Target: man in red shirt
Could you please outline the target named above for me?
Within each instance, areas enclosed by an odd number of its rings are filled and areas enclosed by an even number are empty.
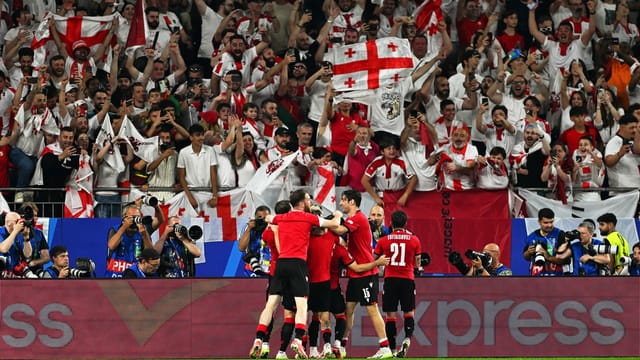
[[[388,235],[378,240],[374,253],[377,256],[386,256],[392,260],[385,268],[383,295],[383,310],[386,314],[385,330],[389,338],[390,347],[396,349],[396,312],[399,304],[404,316],[404,323],[405,337],[400,348],[395,356],[399,358],[405,358],[410,344],[410,339],[413,333],[415,325],[414,319],[415,297],[414,268],[419,268],[420,264],[421,243],[419,239],[410,232],[404,229],[407,221],[407,214],[401,211],[396,211],[391,215],[391,219],[393,231]]]
[[[482,12],[482,4],[477,0],[459,0],[458,2],[457,15],[457,19],[456,17],[459,42],[459,48],[463,50],[470,45],[472,36],[476,31],[484,29],[488,22],[488,18],[486,14]],[[490,9],[487,9],[487,13],[492,12],[495,7],[496,1],[491,2]]]
[[[379,350],[370,358],[389,358],[393,357],[385,331],[385,325],[377,305],[377,299],[379,290],[378,279],[378,269],[374,268],[370,270],[357,273],[349,268],[348,273],[349,279],[346,294],[346,302],[347,327],[343,341],[343,346],[353,326],[355,306],[359,304],[365,306],[379,340]],[[354,190],[346,190],[341,194],[340,206],[348,217],[334,232],[338,235],[348,234],[348,250],[358,264],[370,263],[374,261],[371,248],[372,236],[367,216],[359,208],[361,201],[361,193]]]
[[[311,196],[302,190],[297,190],[291,193],[289,200],[292,206],[292,210],[285,214],[267,215],[265,219],[269,223],[278,225],[278,233],[276,239],[276,245],[279,250],[278,264],[270,284],[268,301],[260,317],[256,335],[250,355],[253,359],[259,356],[262,348],[263,341],[273,314],[285,293],[293,295],[297,311],[295,317],[295,337],[290,348],[301,358],[308,358],[302,343],[302,337],[306,331],[307,315],[307,303],[306,298],[309,294],[307,255],[312,226],[335,228],[339,226],[342,213],[338,211],[334,212],[333,220],[327,220],[309,213],[311,202]]]

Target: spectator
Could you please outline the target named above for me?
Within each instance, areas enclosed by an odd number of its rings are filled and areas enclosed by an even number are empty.
[[[52,204],[52,213],[48,214],[48,217],[60,218],[63,217],[63,210],[65,195],[65,191],[62,190],[67,184],[73,171],[78,169],[81,150],[76,147],[74,143],[74,133],[72,128],[68,127],[63,127],[60,131],[57,142],[46,146],[41,154],[39,164],[40,168],[41,184],[46,189],[40,193],[39,200],[40,201]]]
[[[133,205],[128,205],[122,211],[123,216],[122,221],[117,231],[112,228],[109,230],[107,268],[104,277],[113,278],[118,278],[123,277],[123,273],[127,268],[131,267],[140,256],[143,249],[147,249],[153,247],[150,237],[146,227],[143,223],[142,214],[137,206]]]
[[[482,276],[486,277],[493,276],[513,276],[512,270],[500,262],[500,250],[498,245],[494,243],[488,243],[483,249],[483,253],[490,256],[491,260],[488,267],[485,267],[481,258],[477,256],[475,259],[471,259],[472,267],[470,267],[469,272],[465,275],[470,276]]]
[[[538,221],[540,228],[529,234],[526,239],[523,254],[525,260],[530,261],[530,272],[531,276],[559,276],[563,274],[562,261],[554,258],[557,252],[561,240],[564,239],[564,232],[554,226],[554,212],[548,208],[543,208],[538,211]],[[541,255],[545,259],[550,261],[542,261]]]
[[[159,276],[157,272],[160,265],[160,255],[155,249],[151,248],[146,248],[141,251],[141,255],[137,262],[130,267],[125,270],[123,274],[123,278],[155,278]]]
[[[168,219],[164,232],[160,237],[153,245],[154,250],[160,253],[162,259],[162,263],[159,269],[159,276],[167,278],[180,278],[195,277],[195,258],[202,256],[202,251],[189,236],[187,228],[181,223],[181,219],[177,216],[173,216]]]
[[[237,177],[234,166],[235,161],[234,160],[235,155],[234,148],[237,142],[235,137],[241,136],[242,126],[240,119],[236,115],[231,115],[229,119],[230,124],[230,128],[229,132],[225,138],[216,137],[212,137],[208,145],[212,146],[216,154],[217,164],[217,180],[218,188],[228,190],[233,189],[237,187]]]
[[[272,17],[273,9],[273,3],[266,5],[260,0],[248,0],[246,16],[238,18],[236,25],[238,34],[242,35],[248,44],[255,45],[261,41],[262,37],[261,33],[278,32],[280,31],[280,22],[276,17]]]
[[[548,122],[540,116],[542,108],[540,100],[536,97],[531,95],[525,98],[524,103],[525,117],[518,120],[514,125],[516,129],[516,143],[522,142],[524,138],[524,132],[527,125],[532,124],[536,125],[542,132],[544,137],[545,137],[549,143],[551,140],[551,128]]]
[[[640,144],[640,133],[637,129],[638,120],[633,115],[627,114],[622,117],[619,122],[620,127],[615,136],[609,140],[605,149],[604,160],[607,170],[610,187],[628,187],[636,189],[640,186],[640,146],[634,146],[634,144]]]
[[[158,187],[169,188],[173,187],[176,183],[176,175],[177,153],[176,146],[171,131],[166,127],[161,127],[158,133],[159,140],[158,157],[146,166],[145,169],[148,176],[148,185],[152,188]],[[173,197],[174,193],[166,191],[152,191],[149,195],[156,197],[159,201],[164,203]]]
[[[593,125],[598,131],[601,141],[605,147],[610,139],[618,132],[620,119],[625,113],[625,112],[614,93],[610,88],[605,88],[599,91],[596,106],[596,111],[593,120]],[[628,107],[629,113],[633,113],[633,109],[637,108],[637,104],[636,107]]]
[[[637,44],[640,37],[640,33],[635,23],[629,23],[629,4],[626,2],[618,2],[615,9],[615,20],[613,24],[613,29],[611,36],[618,39],[620,43],[627,43],[630,48],[632,48]]]
[[[348,172],[345,174],[347,178],[346,182],[349,187],[357,191],[362,192],[366,191],[361,183],[362,176],[364,173],[367,167],[380,153],[378,144],[372,141],[370,128],[363,126],[358,126],[355,136],[349,145],[348,155],[345,160],[345,168]]]
[[[24,104],[19,109],[15,117],[14,126],[10,140],[12,148],[10,154],[10,159],[16,168],[17,172],[16,188],[20,189],[28,186],[35,169],[36,161],[44,135],[44,131],[54,134],[60,133],[56,126],[55,121],[46,106],[46,95],[41,92],[41,84],[39,83],[34,86],[34,90],[29,93]],[[14,203],[21,203],[25,200],[22,190],[15,193]]]
[[[541,176],[545,161],[550,151],[550,145],[542,130],[537,125],[529,124],[525,128],[523,141],[515,145],[509,157],[510,162],[516,185],[520,187],[529,188],[537,188],[546,187],[546,182],[542,181]]]
[[[565,204],[573,200],[572,192],[572,184],[571,175],[573,170],[574,164],[566,144],[561,141],[557,141],[552,147],[550,156],[545,163],[541,175],[541,180],[548,183],[548,187],[553,190],[551,193],[547,193],[548,197],[554,198],[561,201]]]
[[[489,21],[487,13],[491,14],[492,13],[496,3],[495,1],[491,2],[491,7],[484,12],[479,1],[475,0],[464,0],[458,2],[458,5],[456,15],[456,22],[458,31],[459,43],[460,48],[464,49],[470,45],[472,36],[476,31],[485,29]]]
[[[187,198],[195,210],[199,209],[202,204],[206,204],[210,207],[216,207],[218,199],[217,172],[217,160],[215,152],[210,146],[203,144],[204,136],[204,130],[200,124],[194,124],[189,129],[191,145],[184,148],[179,152],[177,163],[178,175],[180,184]],[[210,194],[200,188],[212,189]],[[198,190],[192,192],[190,188],[198,188]]]
[[[634,276],[640,276],[640,243],[637,243],[633,245],[632,249],[632,253],[631,264],[628,265],[628,271],[629,275]]]
[[[477,165],[477,187],[481,189],[504,189],[508,187],[509,183],[509,175],[507,167],[504,161],[506,160],[506,152],[501,146],[492,147],[488,157],[478,156]]]
[[[35,78],[39,76],[39,72],[38,69],[33,67],[33,61],[34,53],[33,49],[26,47],[28,48],[21,48],[18,52],[18,67],[16,67],[14,63],[9,63],[8,76],[12,87],[17,90],[21,90],[19,98],[21,100],[29,94],[35,86],[28,83],[27,79],[31,78]]]
[[[32,11],[31,13],[27,7],[14,9],[12,15],[12,19],[14,26],[6,32],[3,39],[4,43],[3,51],[3,58],[7,64],[12,64],[16,61],[15,54],[23,48],[29,49],[33,36],[38,24],[34,21]],[[30,8],[34,11],[36,9]]]
[[[396,146],[393,142],[389,141],[381,143],[382,154],[376,158],[370,163],[362,177],[361,181],[362,185],[378,205],[383,206],[386,204],[397,204],[402,207],[406,206],[409,197],[413,191],[417,182],[415,174],[408,172],[404,161],[400,159],[397,151]],[[378,191],[382,192],[382,198],[378,195]]]
[[[251,63],[263,50],[269,46],[269,39],[266,30],[260,30],[262,38],[261,42],[253,47],[247,49],[245,41],[242,35],[233,35],[230,40],[230,50],[222,54],[220,61],[213,70],[211,81],[212,94],[216,95],[226,90],[228,82],[221,82],[221,79],[227,75],[230,70],[235,70],[240,71],[241,79],[241,85],[247,85],[251,77]]]
[[[440,102],[441,117],[436,120],[433,124],[437,139],[437,147],[439,148],[445,146],[450,143],[452,136],[452,129],[464,124],[456,118],[456,107],[454,101],[447,99]]]
[[[617,218],[614,213],[605,213],[597,218],[598,225],[601,236],[603,237],[605,242],[617,247],[617,251],[615,255],[611,255],[611,260],[609,263],[610,269],[610,273],[618,273],[621,269],[620,258],[623,256],[629,256],[629,243],[620,232],[616,230]]]
[[[573,126],[565,131],[561,134],[559,140],[566,144],[568,148],[568,154],[572,154],[578,147],[579,139],[585,136],[589,136],[597,146],[601,144],[598,132],[595,127],[585,124],[585,118],[587,114],[587,110],[583,107],[572,107],[570,111],[570,116]]]
[[[426,121],[424,114],[416,110],[412,110],[409,115],[407,125],[401,135],[402,158],[407,166],[407,170],[415,174],[417,179],[415,191],[431,191],[436,189],[436,170],[437,156],[435,151],[436,135],[432,125]]]
[[[238,187],[245,187],[248,182],[252,179],[260,165],[260,156],[258,148],[254,141],[253,136],[250,132],[244,132],[243,130],[241,136],[236,136],[236,143],[234,157],[235,155],[235,161],[234,166],[236,167],[236,171],[238,183]]]
[[[484,113],[488,111],[490,105],[486,104],[480,105],[480,109],[476,122],[476,127],[481,133],[485,135],[485,149],[492,149],[497,146],[501,147],[510,154],[515,144],[516,129],[512,123],[508,119],[508,111],[506,107],[502,105],[495,105],[491,111],[492,124],[484,124],[482,121]]]
[[[504,52],[508,53],[516,48],[521,50],[525,49],[525,43],[523,35],[517,32],[518,24],[518,16],[515,9],[505,9],[502,14],[502,21],[505,26],[501,34],[495,36],[499,42]]]
[[[451,131],[452,135],[452,141],[441,148],[440,157],[437,170],[439,175],[440,185],[445,189],[458,191],[471,189],[475,186],[475,182],[473,174],[477,159],[478,154],[477,149],[473,145],[469,143],[469,130],[463,123],[462,125],[453,127]]]
[[[588,136],[584,136],[579,141],[578,149],[573,152],[572,159],[574,163],[574,167],[572,172],[572,176],[574,187],[585,189],[602,187],[605,175],[605,169],[601,152],[595,148],[592,139]],[[599,192],[593,191],[578,191],[574,193],[574,201],[600,201],[600,196]]]

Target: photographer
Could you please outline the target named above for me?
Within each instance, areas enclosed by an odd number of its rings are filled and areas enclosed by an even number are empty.
[[[152,248],[153,246],[148,232],[144,223],[151,224],[152,220],[151,217],[143,217],[139,209],[136,205],[132,204],[125,207],[123,211],[123,216],[121,224],[117,232],[113,228],[109,230],[107,267],[104,277],[113,278],[117,278],[122,277],[124,270],[132,266],[141,253],[143,249]]]
[[[90,277],[95,270],[95,264],[90,260],[88,260],[88,267],[83,269],[75,268],[71,268],[69,265],[69,254],[67,248],[58,244],[51,249],[51,253],[53,265],[43,271],[40,276],[41,278],[52,279],[56,279]],[[76,260],[76,264],[78,264],[78,260]]]
[[[24,220],[25,227],[21,233],[23,240],[28,240],[32,249],[31,255],[26,259],[28,267],[36,274],[38,274],[43,270],[43,266],[50,261],[49,249],[49,245],[43,232],[39,229],[35,227],[37,221],[38,209],[35,203],[30,202],[26,202],[20,207],[19,212]]]
[[[512,270],[500,262],[500,250],[498,245],[494,243],[488,243],[483,249],[482,256],[475,256],[470,259],[472,264],[465,276],[483,276],[487,277],[492,276],[513,276]]]
[[[571,271],[569,275],[574,276],[598,276],[608,272],[608,265],[610,261],[609,252],[610,247],[601,240],[593,238],[595,227],[593,223],[589,221],[583,221],[579,225],[575,236],[573,231],[567,233],[567,241],[560,245],[558,248],[556,256],[548,256],[545,251],[545,259],[554,262],[560,261],[565,263],[569,262],[572,266],[570,267]],[[578,238],[574,237],[578,234]]]
[[[371,228],[372,236],[372,249],[376,249],[377,241],[383,237],[389,235],[390,231],[388,227],[384,225],[385,216],[383,207],[377,205],[371,206],[369,217],[369,223]]]
[[[123,273],[123,278],[158,278],[158,269],[160,265],[160,255],[155,249],[151,248],[145,248],[142,252],[140,257],[136,263],[127,269]]]
[[[0,228],[0,237],[2,240],[0,243],[0,254],[5,257],[5,268],[2,272],[2,278],[9,278],[24,277],[24,270],[27,266],[26,259],[31,255],[32,249],[29,242],[24,242],[20,233],[25,229],[24,221],[17,212],[8,212],[5,218],[5,225]]]
[[[160,277],[175,278],[195,277],[195,265],[194,258],[199,258],[202,254],[200,248],[196,246],[194,241],[189,237],[188,230],[185,226],[181,224],[181,219],[175,215],[169,218],[164,232],[153,246],[156,251],[161,254],[161,266],[159,270]]]
[[[238,249],[246,254],[243,258],[245,262],[245,276],[250,277],[265,276],[269,273],[271,258],[271,253],[269,247],[262,243],[262,234],[267,225],[264,218],[271,213],[269,207],[263,205],[256,208],[254,215],[254,219],[249,220],[241,236],[238,241]]]
[[[630,262],[627,268],[628,275],[635,276],[640,276],[640,242],[635,244],[634,244],[632,248],[632,257],[630,258]]]
[[[74,144],[74,130],[70,127],[63,127],[60,131],[57,142],[47,145],[41,153],[32,184],[44,186],[45,190],[40,192],[38,198],[40,202],[52,203],[52,213],[44,215],[51,217],[59,218],[63,217],[63,213],[65,196],[65,191],[61,190],[65,187],[74,169],[78,169],[80,150]]]
[[[556,251],[562,239],[564,239],[564,232],[554,226],[554,212],[548,208],[539,209],[538,216],[538,222],[541,228],[531,233],[527,236],[525,247],[523,251],[523,256],[525,260],[530,261],[530,272],[532,276],[561,276],[563,273],[562,262],[552,257],[556,255]],[[545,261],[546,256],[544,255],[543,251],[551,256],[552,261]]]

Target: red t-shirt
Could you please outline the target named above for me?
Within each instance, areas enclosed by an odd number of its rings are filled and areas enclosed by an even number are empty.
[[[390,262],[385,268],[384,278],[397,278],[414,279],[415,256],[421,253],[421,244],[419,239],[409,231],[402,229],[396,229],[390,234],[379,239],[376,246],[374,253],[379,256],[383,254],[389,258]]]
[[[273,224],[278,225],[280,249],[279,258],[296,258],[306,261],[309,244],[310,234],[312,225],[320,226],[320,218],[315,215],[301,211],[293,210],[285,214],[280,214],[275,216],[272,221]]]
[[[337,236],[331,232],[326,232],[325,234],[317,236],[311,236],[309,244],[308,258],[307,262],[309,275],[309,283],[315,283],[330,281],[330,273],[331,259]]]
[[[358,264],[365,264],[374,261],[371,245],[372,243],[372,235],[367,216],[360,211],[345,220],[344,225],[349,229],[348,238],[348,250]],[[348,276],[351,278],[359,278],[378,274],[378,270],[376,266],[374,269],[360,273],[356,273],[348,268]]]
[[[346,156],[349,147],[349,143],[354,139],[355,131],[348,129],[346,125],[355,124],[359,126],[369,126],[367,122],[363,120],[358,113],[352,113],[349,115],[344,115],[339,112],[336,112],[331,120],[331,125],[330,125],[332,137],[331,144],[332,150],[336,153],[342,156]]]
[[[334,289],[338,288],[341,269],[341,265],[348,266],[355,261],[351,255],[346,248],[339,244],[336,244],[333,252],[331,260],[330,273],[330,289]]]
[[[460,46],[463,49],[470,45],[472,38],[476,31],[484,29],[488,21],[487,15],[482,14],[476,22],[472,21],[467,17],[465,17],[458,22],[457,25],[458,34]]]
[[[269,269],[269,274],[274,277],[276,265],[279,256],[275,241],[275,235],[271,227],[267,227],[263,232],[262,239],[269,248],[270,249],[271,259]]]
[[[516,48],[520,49],[524,49],[525,45],[524,38],[522,35],[517,33],[513,35],[505,34],[507,33],[503,33],[495,37],[500,43],[505,53],[507,53]]]
[[[591,136],[593,144],[596,145],[599,143],[599,134],[595,128],[591,126],[586,126],[585,132],[579,132],[573,127],[566,130],[561,134],[559,139],[567,145],[569,151],[567,155],[568,157],[572,156],[573,152],[578,148],[580,138],[586,135]]]

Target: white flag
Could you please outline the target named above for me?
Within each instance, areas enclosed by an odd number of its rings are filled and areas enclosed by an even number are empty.
[[[282,158],[274,160],[262,165],[256,172],[252,178],[246,186],[247,189],[259,195],[263,193],[269,186],[294,160],[299,152],[299,150]]]
[[[93,172],[91,166],[91,157],[87,154],[80,154],[78,169],[73,172],[67,184],[66,189],[64,213],[64,218],[93,218],[94,211],[93,206]]]
[[[527,212],[528,216],[535,217],[540,209],[545,208],[549,208],[554,211],[556,218],[588,218],[595,219],[605,213],[611,213],[615,214],[617,218],[625,218],[634,217],[636,208],[640,195],[639,191],[633,191],[619,194],[614,197],[601,201],[594,202],[580,201],[576,201],[564,204],[560,201],[543,197],[526,189],[519,189],[519,195],[525,199]]]
[[[132,148],[135,155],[146,162],[150,163],[159,157],[158,148],[158,136],[146,138],[141,135],[129,118],[125,116],[122,123],[118,136],[126,141]]]
[[[115,137],[110,118],[108,114],[104,116],[103,122],[95,141],[95,142],[100,150],[115,138]],[[103,159],[105,163],[119,173],[125,170],[125,165],[122,158],[118,144],[113,144]]]

